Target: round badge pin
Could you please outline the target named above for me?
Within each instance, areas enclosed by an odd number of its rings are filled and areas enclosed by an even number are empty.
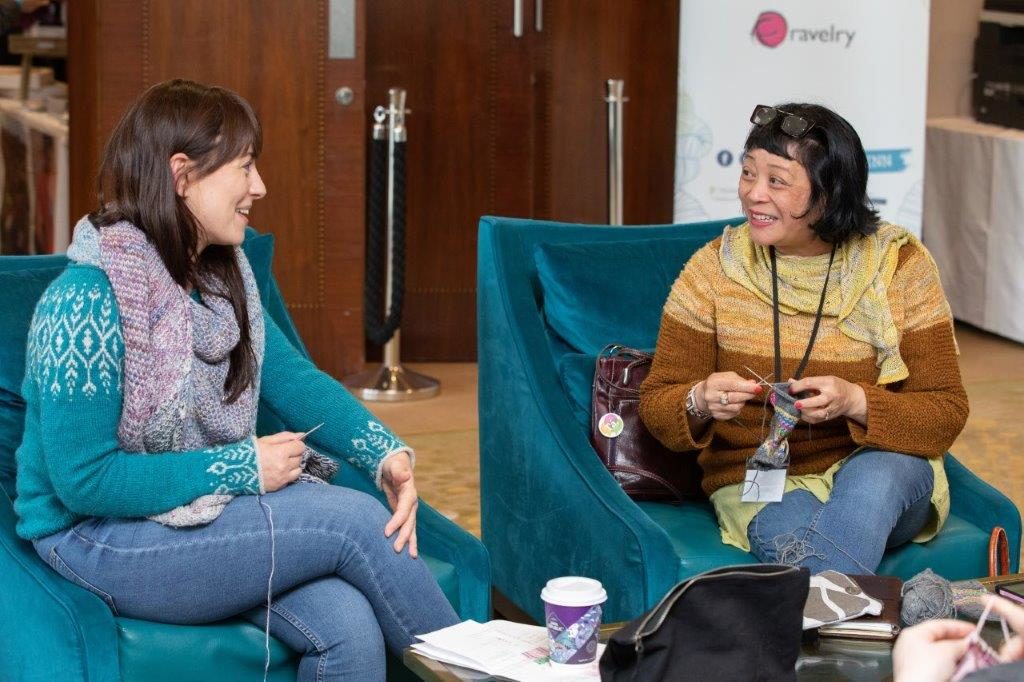
[[[601,434],[608,438],[614,438],[621,434],[624,428],[624,422],[618,414],[614,413],[606,413],[599,421],[599,430]]]

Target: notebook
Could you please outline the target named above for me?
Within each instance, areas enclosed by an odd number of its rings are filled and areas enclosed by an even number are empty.
[[[866,594],[882,602],[882,613],[877,616],[865,616],[849,621],[823,626],[818,629],[819,636],[826,637],[888,641],[894,640],[900,631],[900,619],[902,599],[901,592],[902,582],[899,578],[892,576],[851,575],[850,578],[857,583]]]

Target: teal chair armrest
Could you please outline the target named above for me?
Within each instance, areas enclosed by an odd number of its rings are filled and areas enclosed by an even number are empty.
[[[984,530],[990,531],[997,526],[1003,527],[1007,534],[1011,572],[1017,572],[1019,568],[1022,529],[1020,513],[1012,501],[996,489],[978,477],[957,460],[952,454],[946,453],[944,463],[951,491],[951,512],[967,520]]]
[[[119,680],[118,644],[116,624],[112,613],[101,599],[67,581],[43,564],[31,545],[15,535],[16,518],[11,497],[0,487],[0,623],[0,680],[47,679]]]
[[[493,582],[501,592],[534,618],[544,620],[539,594],[547,579],[573,571],[602,580],[609,593],[604,619],[619,620],[639,615],[675,583],[679,565],[668,537],[619,487],[597,458],[584,433],[580,431],[558,377],[534,297],[528,263],[532,263],[531,245],[520,239],[526,221],[486,218],[481,219],[478,243],[478,334],[482,529],[484,543],[492,557]],[[523,272],[507,270],[523,266]]]

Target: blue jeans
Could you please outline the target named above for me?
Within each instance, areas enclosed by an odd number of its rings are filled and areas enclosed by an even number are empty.
[[[413,637],[460,621],[424,563],[409,556],[407,548],[397,554],[382,531],[391,514],[378,500],[362,492],[330,485],[298,483],[261,497],[272,512],[275,545],[270,633],[301,654],[298,680],[383,680],[385,676],[385,645],[396,654],[415,641]],[[239,615],[263,629],[266,621],[267,592],[271,566],[271,544],[267,514],[255,495],[232,499],[218,519],[202,527],[173,528],[143,519],[90,518],[35,543],[37,552],[60,574],[101,597],[116,615],[168,623],[199,624]]]
[[[754,518],[748,528],[751,551],[763,562],[807,567],[813,575],[827,569],[849,574],[873,574],[879,565],[885,550],[909,541],[922,529],[929,518],[934,479],[931,464],[924,458],[885,451],[867,450],[852,455],[836,472],[829,501],[823,503],[806,490],[795,490],[785,494],[780,502],[767,504]]]

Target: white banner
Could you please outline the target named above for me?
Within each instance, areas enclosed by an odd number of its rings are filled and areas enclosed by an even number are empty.
[[[749,117],[756,104],[774,105],[789,101],[819,103],[836,111],[855,127],[867,152],[870,171],[868,193],[882,217],[920,235],[924,155],[929,16],[930,0],[772,0],[681,0],[679,91],[674,216],[676,223],[740,216],[737,186],[743,144],[750,127]]]

